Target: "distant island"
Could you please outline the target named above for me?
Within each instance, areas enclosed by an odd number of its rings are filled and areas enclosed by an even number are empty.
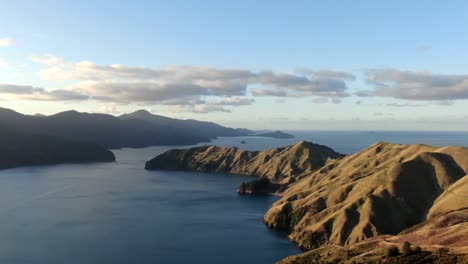
[[[254,136],[263,137],[267,137],[279,139],[287,139],[294,138],[295,136],[291,134],[285,133],[278,130],[277,131],[271,132],[262,133],[251,135]]]
[[[435,263],[467,263],[468,259],[468,200],[465,196],[468,192],[468,148],[451,146],[441,148],[424,145],[405,145],[380,142],[352,155],[344,156],[325,146],[307,142],[300,142],[287,147],[262,151],[248,151],[235,148],[222,148],[211,146],[168,151],[147,162],[146,169],[183,170],[242,174],[257,177],[256,180],[242,183],[237,190],[240,194],[247,195],[273,192],[282,196],[266,213],[263,220],[270,228],[289,231],[291,240],[307,252],[297,256],[291,256],[279,262],[283,264],[314,263],[383,263]]]

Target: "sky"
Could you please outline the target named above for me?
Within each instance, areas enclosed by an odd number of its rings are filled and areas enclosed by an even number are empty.
[[[224,125],[257,129],[318,130],[468,130],[468,1],[462,1],[246,1],[205,1],[201,0],[167,1],[42,1],[0,0],[0,106],[27,114],[51,114],[72,109],[80,111],[118,115],[142,109],[165,116],[213,121]]]

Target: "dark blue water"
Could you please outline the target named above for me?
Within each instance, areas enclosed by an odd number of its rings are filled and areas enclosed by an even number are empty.
[[[299,253],[298,249],[285,238],[284,234],[269,230],[262,224],[262,216],[277,198],[269,196],[259,197],[242,197],[235,194],[235,189],[241,181],[247,180],[242,176],[173,172],[150,172],[143,170],[144,162],[171,147],[154,147],[150,148],[114,150],[119,162],[82,165],[69,165],[34,167],[0,171],[0,263],[211,263],[272,263],[286,256]],[[254,150],[287,145],[302,140],[309,140],[330,146],[343,153],[355,152],[377,141],[387,141],[401,143],[422,143],[436,145],[468,145],[468,133],[392,132],[293,132],[298,136],[294,139],[282,140],[249,137],[217,139],[214,144],[225,146],[237,146]],[[239,144],[243,139],[247,144]]]

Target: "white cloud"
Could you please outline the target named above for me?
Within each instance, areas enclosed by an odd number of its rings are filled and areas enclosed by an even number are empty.
[[[387,103],[389,104],[385,104],[384,106],[393,107],[418,107],[427,106],[424,104],[417,104],[401,103]]]
[[[315,72],[310,71],[308,75],[302,75],[286,73],[277,73],[270,71],[263,71],[258,74],[258,83],[268,87],[267,89],[256,89],[252,90],[252,94],[256,96],[269,96],[292,97],[322,96],[331,97],[345,97],[350,95],[346,91],[348,88],[346,82],[350,79],[352,75],[339,72],[329,71],[322,71],[324,70]]]
[[[0,41],[0,47],[9,47],[13,45],[14,44],[14,40],[11,38],[1,38]]]
[[[187,112],[200,113],[221,112],[229,113],[232,111],[224,107],[219,105],[204,104],[206,105],[178,105],[170,107],[170,111],[174,112],[179,113]]]
[[[42,56],[31,56],[30,59],[32,61],[41,64],[46,65],[50,65],[63,64],[64,62],[62,58],[50,54],[46,54]]]
[[[404,71],[396,69],[376,69],[367,72],[367,82],[374,86],[374,91],[364,91],[363,94],[376,96],[387,97],[410,100],[436,100],[447,101],[464,99],[468,99],[468,75],[435,74],[428,72],[424,72]]]
[[[313,70],[308,68],[300,68],[296,70],[298,71],[296,72],[304,74],[312,78],[324,78],[342,80],[355,80],[356,78],[354,75],[347,72],[330,70],[324,69],[316,71]]]
[[[252,95],[257,96],[271,96],[282,97],[286,97],[286,91],[281,90],[263,89],[252,89],[251,91]]]
[[[100,113],[104,113],[108,114],[117,115],[121,113],[117,105],[113,104],[106,104],[98,107],[97,112]]]
[[[312,102],[318,104],[323,104],[328,102],[329,101],[328,98],[324,97],[319,97],[314,99],[313,98]]]
[[[318,104],[322,104],[329,103],[337,104],[341,103],[341,99],[334,97],[326,98],[328,97],[318,97],[314,99],[313,98],[312,102]]]
[[[246,69],[226,69],[211,67],[183,65],[166,65],[156,69],[144,67],[130,67],[118,64],[100,65],[90,61],[83,61],[76,63],[68,62],[54,55],[47,54],[43,56],[34,56],[30,59],[47,67],[38,72],[42,79],[52,81],[65,81],[73,83],[65,89],[86,95],[92,99],[111,103],[134,104],[151,104],[191,106],[190,111],[204,112],[208,110],[223,111],[227,109],[220,106],[239,106],[253,104],[254,100],[246,97],[249,93],[255,96],[298,97],[316,96],[337,97],[348,96],[346,81],[354,79],[351,74],[326,70],[315,71],[309,70],[299,73],[274,72],[270,70],[260,71],[254,71]],[[218,98],[207,103],[206,98]],[[210,105],[203,108],[195,108],[199,105]],[[260,88],[252,89],[252,85]],[[336,98],[333,102],[339,102]]]
[[[0,84],[0,95],[8,96],[8,98],[28,100],[53,101],[77,101],[88,100],[89,96],[74,91],[68,90],[47,90],[43,88],[36,87],[25,85]]]
[[[212,102],[212,104],[219,105],[239,106],[246,105],[250,105],[254,103],[256,101],[253,99],[244,98],[236,97],[228,97],[218,101]]]

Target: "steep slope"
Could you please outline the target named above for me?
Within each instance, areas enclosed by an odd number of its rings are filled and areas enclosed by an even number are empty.
[[[188,170],[208,172],[221,172],[250,175],[260,177],[266,177],[275,181],[287,180],[291,178],[296,178],[305,172],[309,172],[319,168],[326,164],[331,159],[341,158],[342,155],[325,146],[307,142],[300,142],[294,145],[286,147],[261,151],[248,151],[236,148],[222,148],[214,146],[206,146],[182,150],[171,150],[164,153],[147,162],[145,168],[149,170],[161,169],[172,170]]]
[[[405,230],[399,234],[394,236],[388,235],[382,235],[350,245],[343,246],[329,245],[318,248],[299,255],[287,257],[278,263],[284,264],[317,263],[383,263],[382,259],[385,259],[384,263],[425,263],[468,263],[468,210],[461,210],[439,215],[422,223]],[[405,242],[410,242],[412,250],[419,246],[423,251],[419,253],[416,251],[411,254],[392,257],[386,257],[387,248],[394,246],[399,248],[401,252]]]
[[[468,176],[465,176],[456,182],[444,191],[437,199],[434,203],[429,212],[427,218],[430,219],[439,215],[443,215],[447,213],[457,211],[464,210],[468,210]]]
[[[121,119],[111,115],[82,113],[75,111],[68,111],[49,116],[31,116],[18,113],[8,109],[0,108],[0,124],[6,128],[26,135],[33,134],[39,134],[55,136],[74,141],[82,141],[97,144],[106,148],[137,147],[144,147],[156,145],[184,145],[195,144],[201,142],[208,142],[214,135],[218,136],[217,132],[206,134],[193,132],[187,127],[183,128],[162,122],[150,122],[137,118]],[[242,134],[242,130],[240,130],[239,135]]]
[[[329,163],[321,169],[303,177],[283,193],[283,198],[276,202],[264,217],[265,223],[270,227],[291,230],[290,238],[300,246],[309,249],[328,244],[343,245],[350,245],[381,234],[396,234],[405,229],[424,221],[435,200],[452,184],[467,174],[464,156],[468,155],[468,149],[464,148],[451,149],[447,148],[438,149],[434,147],[423,145],[406,145],[378,143],[353,155]]]
[[[103,162],[115,161],[114,153],[95,144],[74,142],[50,136],[30,135],[23,135],[0,128],[0,169],[10,168],[24,166],[45,165],[68,163]]]

